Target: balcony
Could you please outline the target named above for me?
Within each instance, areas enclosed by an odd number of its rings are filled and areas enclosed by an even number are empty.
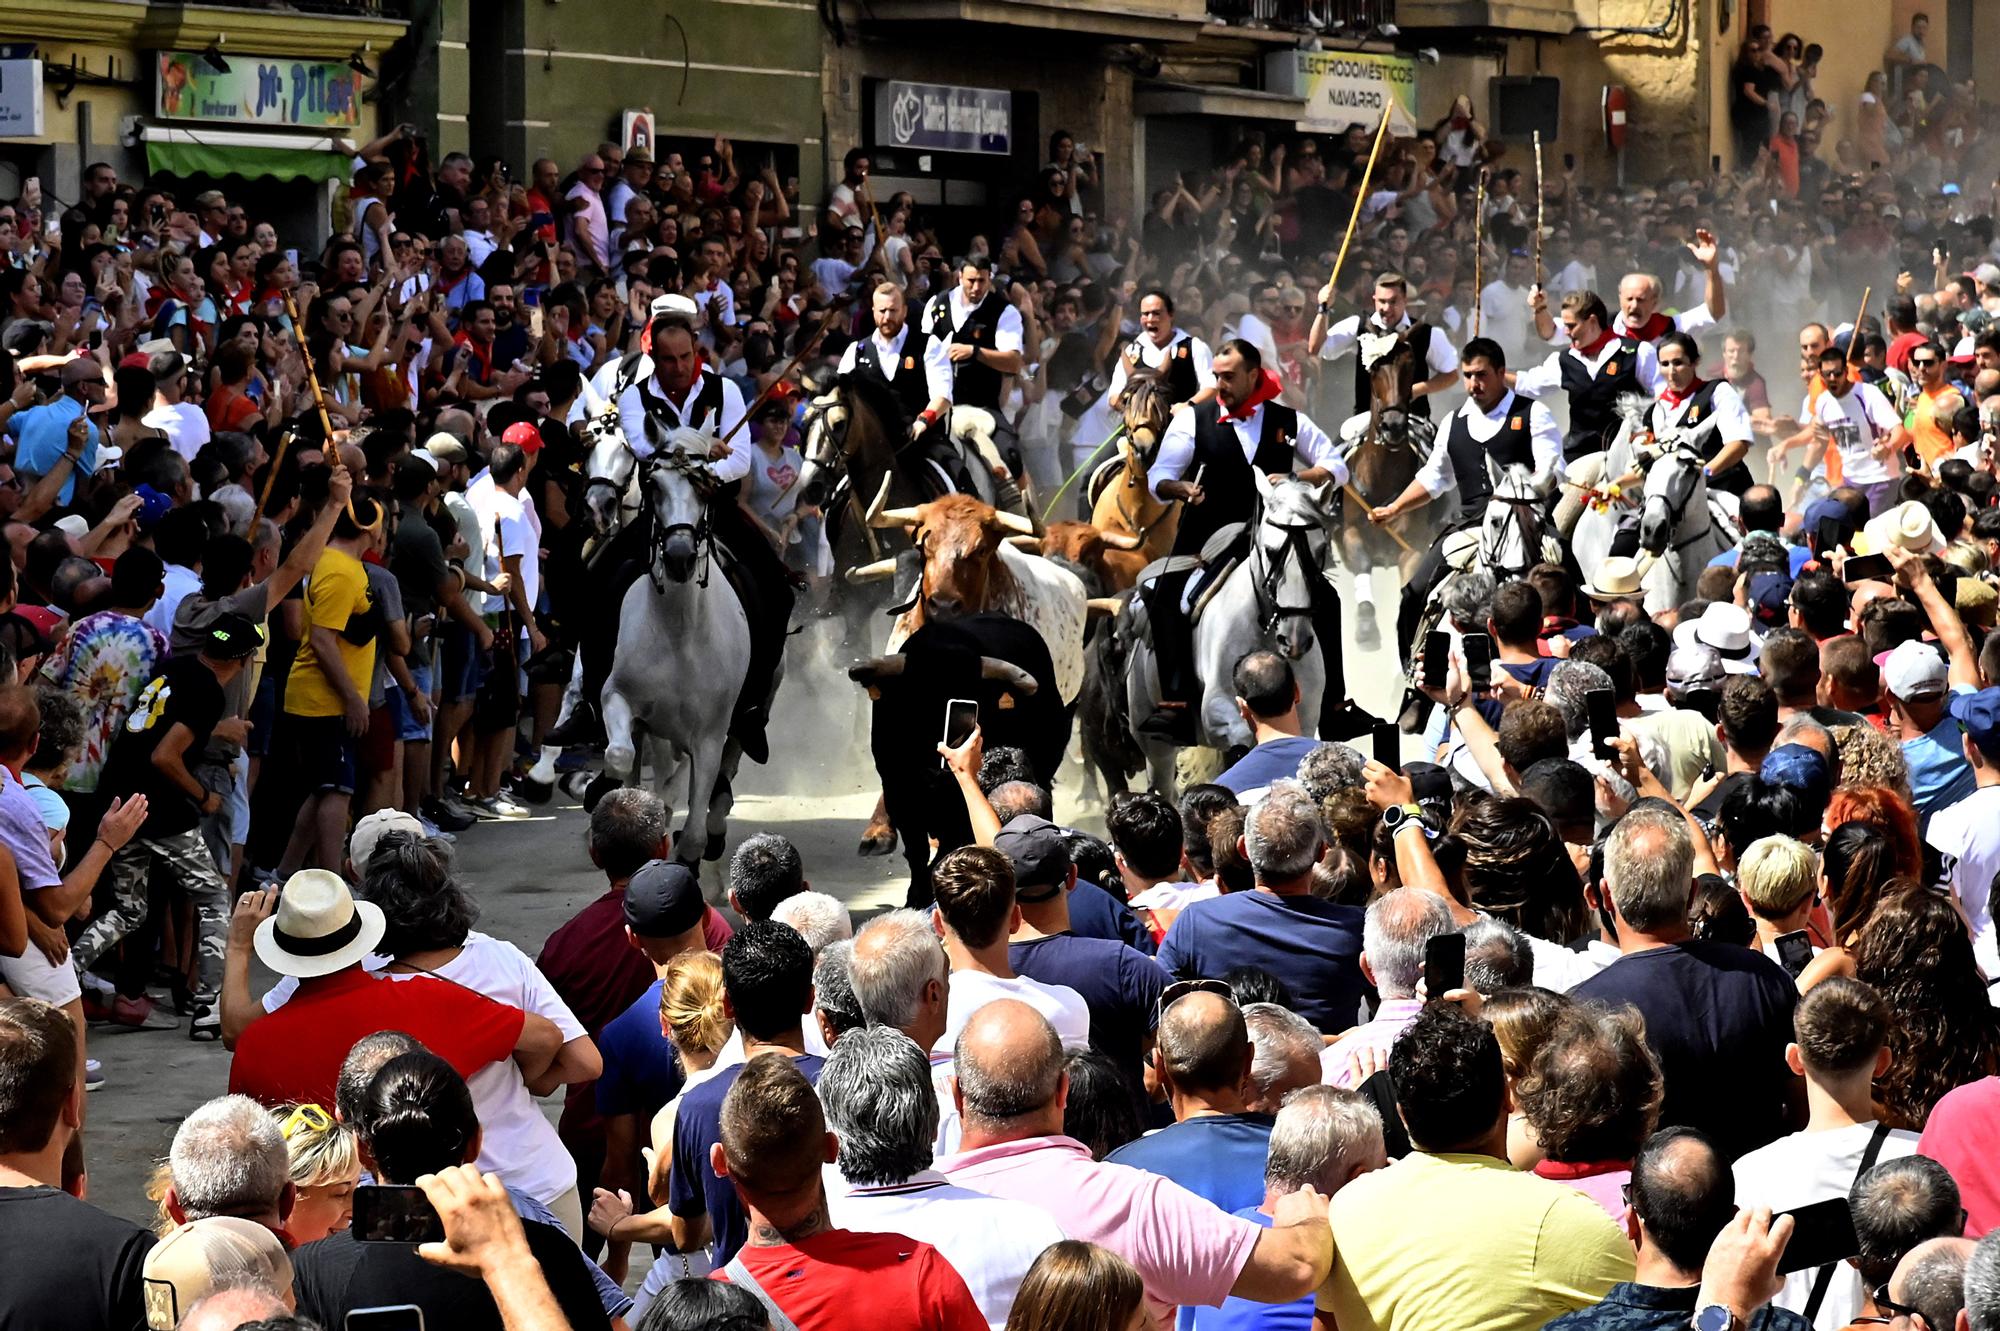
[[[1202,0],[1115,0],[1100,4],[1076,4],[1063,0],[874,0],[862,10],[870,22],[967,23],[997,27],[1038,29],[1127,41],[1184,41],[1194,39],[1208,20]]]
[[[244,10],[258,10],[281,14],[327,15],[401,19],[406,17],[407,0],[202,0],[202,7]],[[162,7],[180,8],[184,6],[173,5]]]
[[[1211,21],[1233,27],[1344,36],[1359,41],[1384,27],[1397,23],[1397,0],[1208,0],[1207,8]]]
[[[1403,0],[1401,26],[1412,30],[1452,28],[1564,36],[1574,32],[1582,20],[1577,0]],[[1614,15],[1647,6],[1612,5],[1603,10]],[[1626,22],[1621,18],[1591,17],[1588,22]],[[1632,22],[1643,23],[1653,21],[1644,13]]]

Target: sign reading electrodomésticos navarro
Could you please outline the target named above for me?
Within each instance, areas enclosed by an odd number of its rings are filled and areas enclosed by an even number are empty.
[[[874,99],[876,140],[883,145],[937,151],[1007,155],[1012,151],[1011,92],[972,87],[883,80],[877,84]]]
[[[360,76],[342,62],[288,60],[241,55],[229,57],[230,71],[217,73],[201,53],[163,52],[158,54],[155,112],[160,119],[220,121],[263,126],[350,129],[360,124]]]
[[[1292,58],[1294,80],[1291,91],[1305,100],[1305,112],[1298,122],[1298,128],[1339,132],[1357,123],[1372,127],[1378,123],[1386,103],[1393,103],[1401,118],[1414,125],[1416,106],[1416,61],[1405,57],[1371,52],[1295,50],[1276,54],[1273,59]]]

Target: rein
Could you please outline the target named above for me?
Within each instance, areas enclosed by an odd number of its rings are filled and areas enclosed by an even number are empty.
[[[1253,579],[1262,634],[1274,634],[1282,618],[1312,618],[1313,606],[1287,606],[1281,601],[1283,573],[1291,559],[1296,558],[1304,570],[1316,571],[1319,563],[1311,548],[1310,537],[1323,531],[1318,525],[1308,523],[1286,524],[1264,518],[1259,525],[1286,532],[1286,538],[1274,562],[1261,542],[1253,543],[1253,563],[1262,566],[1261,576],[1253,566]]]

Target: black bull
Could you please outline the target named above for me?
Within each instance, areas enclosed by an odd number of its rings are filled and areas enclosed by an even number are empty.
[[[932,838],[939,854],[972,843],[971,825],[955,781],[941,766],[936,747],[942,737],[949,699],[975,700],[986,752],[1007,745],[1024,751],[1043,788],[1050,788],[1069,740],[1073,711],[1060,700],[1052,658],[1042,637],[1030,626],[1005,615],[983,613],[950,620],[928,622],[906,640],[899,653],[850,672],[877,692],[871,719],[871,749],[889,817],[911,870],[907,904],[919,907],[931,904]]]

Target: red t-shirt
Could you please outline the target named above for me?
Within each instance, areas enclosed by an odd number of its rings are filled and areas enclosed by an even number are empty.
[[[332,1106],[340,1067],[350,1049],[361,1037],[386,1030],[405,1031],[467,1078],[485,1066],[511,1056],[526,1021],[522,1010],[494,1002],[463,986],[428,977],[394,981],[373,978],[357,966],[326,977],[302,981],[294,997],[276,1011],[259,1018],[239,1039],[230,1069],[229,1090],[273,1106],[294,1101]]]
[[[2000,1227],[2000,1156],[1991,1147],[2000,1130],[2000,1077],[1989,1076],[1953,1089],[1936,1104],[1928,1118],[1917,1150],[1945,1167],[1957,1183],[1967,1216],[1965,1236],[1976,1239]],[[753,1268],[762,1281],[762,1268]]]
[[[742,1247],[737,1254],[756,1281],[800,1331],[842,1331],[859,1326],[882,1331],[985,1331],[988,1325],[959,1273],[931,1246],[900,1235],[829,1230],[792,1244]],[[717,1268],[711,1278],[728,1279],[725,1271]]]
[[[225,386],[210,397],[204,409],[213,431],[242,431],[263,414],[256,403],[237,389]]]

